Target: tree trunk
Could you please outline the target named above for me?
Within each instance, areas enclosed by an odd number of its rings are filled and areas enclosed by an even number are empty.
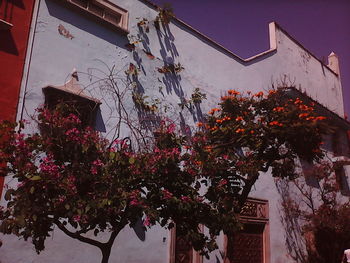
[[[108,263],[111,251],[111,245],[107,246],[109,245],[101,247],[100,247],[102,254],[102,259],[101,263]]]

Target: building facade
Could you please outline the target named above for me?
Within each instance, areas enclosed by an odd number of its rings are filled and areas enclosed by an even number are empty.
[[[34,0],[25,1],[6,1],[0,1],[0,38],[2,39],[0,45],[0,67],[1,73],[0,84],[2,95],[0,98],[0,121],[5,119],[13,121],[16,119],[16,110],[17,110],[19,94],[22,81],[27,76],[24,75],[25,60],[27,49],[30,27],[32,20],[32,16],[34,5]],[[3,186],[3,178],[0,178],[0,190]]]
[[[344,110],[338,60],[334,53],[330,54],[328,66],[319,60],[274,22],[269,25],[270,49],[251,58],[243,59],[211,40],[180,20],[174,19],[164,24],[167,14],[160,15],[156,6],[145,0],[47,0],[19,1],[2,1],[2,6],[6,3],[23,3],[14,6],[13,20],[5,21],[14,25],[0,32],[8,35],[8,44],[12,36],[17,46],[17,53],[5,48],[0,50],[1,72],[7,72],[0,80],[0,90],[9,96],[0,98],[1,118],[30,120],[35,114],[35,109],[49,100],[49,91],[70,93],[87,100],[97,102],[100,106],[94,120],[96,128],[110,138],[118,118],[113,112],[115,108],[113,96],[107,88],[100,89],[112,74],[117,87],[129,91],[136,89],[144,95],[139,107],[156,107],[183,127],[190,129],[197,122],[203,119],[206,112],[218,102],[221,95],[229,89],[256,92],[279,86],[294,86],[297,91],[318,102],[320,107],[332,117],[340,128],[337,136],[338,140],[339,156],[348,156],[349,143],[346,135],[349,125],[344,119]],[[236,253],[237,262],[285,263],[294,261],[288,256],[288,248],[285,242],[285,228],[280,219],[280,194],[272,177],[267,173],[258,182],[242,212],[242,218],[248,230],[233,242],[223,235],[218,238],[219,249],[213,252],[209,260],[203,258],[189,248],[181,239],[177,238],[175,232],[156,227],[146,232],[144,238],[139,238],[135,229],[124,229],[115,241],[110,262],[224,262],[227,253]],[[101,253],[96,249],[65,236],[62,232],[54,230],[53,238],[47,240],[46,249],[38,256],[30,243],[19,240],[14,236],[0,236],[4,244],[0,249],[0,259],[2,263],[39,262],[99,262]],[[135,113],[135,100],[130,96],[125,96],[126,110],[144,125],[152,124],[152,115]],[[197,87],[208,96],[199,107],[190,107],[186,104]],[[18,42],[16,38],[16,18],[25,20]],[[120,132],[127,137],[129,132],[126,127]],[[349,174],[349,167],[344,166],[344,175]],[[8,178],[6,184],[11,185],[12,181]],[[239,248],[231,252],[231,246]],[[334,148],[328,149],[336,155]]]

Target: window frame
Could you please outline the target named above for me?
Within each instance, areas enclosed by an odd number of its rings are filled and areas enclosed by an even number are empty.
[[[76,11],[77,11],[86,16],[92,18],[105,25],[111,28],[111,29],[115,29],[122,34],[125,35],[129,34],[128,25],[129,14],[128,11],[122,8],[107,0],[80,0],[82,2],[86,2],[87,4],[85,7],[84,4],[78,4],[79,0],[56,0],[57,1],[65,4]],[[119,23],[113,23],[110,19],[106,18],[106,14],[112,17],[117,18],[118,16]],[[101,14],[94,12],[92,7],[90,6],[94,6],[101,9]]]

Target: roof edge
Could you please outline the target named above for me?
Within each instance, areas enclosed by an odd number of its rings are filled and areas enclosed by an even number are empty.
[[[240,62],[245,63],[251,62],[263,56],[273,52],[278,49],[277,45],[276,32],[277,28],[280,30],[290,39],[296,44],[308,53],[314,58],[318,61],[337,77],[340,75],[335,72],[327,65],[320,59],[306,48],[298,41],[293,37],[275,21],[269,23],[269,34],[270,48],[267,50],[245,59],[239,56],[233,52],[204,34],[199,31],[177,17],[173,17],[172,20],[180,24],[215,46],[234,58],[239,60]],[[138,0],[144,3],[150,7],[154,9],[160,9],[160,7],[149,0]]]
[[[318,61],[324,66],[331,72],[336,76],[339,77],[339,74],[334,71],[320,59],[316,57],[313,53],[297,40],[292,36],[276,22],[274,21],[275,22],[271,22],[270,24],[274,23],[275,27],[279,29],[281,31],[291,40],[297,45],[300,47],[309,54],[315,59]],[[271,39],[270,40],[271,42]]]

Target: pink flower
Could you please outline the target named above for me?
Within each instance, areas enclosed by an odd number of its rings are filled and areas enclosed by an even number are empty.
[[[65,201],[66,199],[66,197],[64,196],[59,196],[58,201],[61,203]]]
[[[18,188],[23,187],[24,186],[26,182],[22,182],[18,184],[17,187]]]
[[[227,184],[228,183],[226,179],[222,179],[219,183],[219,186],[223,186]]]
[[[173,133],[175,131],[176,125],[173,123],[172,123],[168,125],[167,129],[167,133]]]
[[[81,216],[80,215],[77,215],[73,216],[73,221],[75,222],[79,222],[81,220]]]
[[[182,195],[181,200],[185,202],[189,202],[192,200],[187,196],[183,196]]]
[[[143,224],[145,227],[146,227],[151,225],[150,220],[150,218],[148,216],[144,219]]]
[[[101,160],[98,159],[92,162],[92,164],[96,166],[103,166],[103,164]]]
[[[60,166],[56,165],[52,159],[52,155],[51,157],[50,155],[44,158],[43,157],[43,161],[40,165],[41,172],[47,173],[49,175],[53,177],[59,178],[61,176],[60,171]]]
[[[130,206],[138,206],[140,204],[138,200],[134,199],[133,198],[130,202]]]
[[[69,114],[68,119],[70,120],[74,123],[80,124],[81,122],[81,121],[77,116],[73,114]]]
[[[174,196],[173,195],[172,193],[165,189],[163,191],[162,189],[163,199],[170,199]]]
[[[77,134],[75,135],[79,134],[79,130],[77,128],[73,128],[68,130],[65,132],[65,135],[69,136],[69,135],[73,134]]]
[[[97,168],[94,166],[90,168],[90,172],[95,175],[98,173]]]
[[[199,202],[203,202],[204,200],[205,199],[201,196],[199,196],[195,199]]]

